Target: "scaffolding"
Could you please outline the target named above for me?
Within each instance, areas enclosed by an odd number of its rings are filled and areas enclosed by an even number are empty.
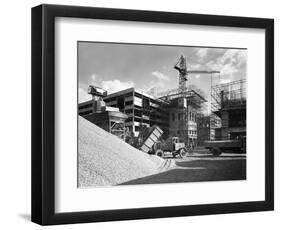
[[[246,135],[246,92],[246,79],[242,79],[235,81],[227,83],[215,85],[211,87],[211,108],[213,116],[218,116],[221,120],[221,139],[234,139]]]
[[[180,91],[177,89],[167,91],[162,93],[159,99],[166,102],[166,109],[170,114],[170,123],[169,125],[170,135],[179,137],[188,145],[193,144],[191,145],[196,145],[197,139],[197,116],[201,111],[207,101],[201,94],[201,91],[194,89],[197,87],[193,87],[189,86],[185,91]]]
[[[223,84],[219,84],[217,85],[211,86],[211,111],[215,114],[221,117],[221,115],[220,111],[223,109],[229,109],[237,107],[246,106],[246,79],[243,79],[239,80]]]

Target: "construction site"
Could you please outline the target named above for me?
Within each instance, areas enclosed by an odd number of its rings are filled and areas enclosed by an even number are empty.
[[[127,184],[160,183],[246,179],[245,155],[246,151],[246,80],[243,79],[223,84],[211,84],[209,102],[207,95],[194,85],[188,85],[189,78],[194,74],[201,74],[212,79],[220,77],[220,70],[188,70],[186,58],[182,55],[173,67],[178,73],[178,88],[166,91],[153,96],[136,88],[130,88],[110,94],[98,86],[89,85],[88,92],[93,98],[78,105],[79,143],[78,183],[79,187]],[[212,159],[213,163],[219,165],[221,172],[235,170],[235,175],[225,173],[217,175],[216,170],[212,172],[206,171],[187,170],[191,167],[196,167],[200,161],[208,170],[207,159]],[[183,170],[179,175],[175,175],[171,172],[177,172]],[[208,104],[212,110],[207,113]],[[223,156],[228,156],[227,161]],[[218,158],[216,163],[214,157]]]

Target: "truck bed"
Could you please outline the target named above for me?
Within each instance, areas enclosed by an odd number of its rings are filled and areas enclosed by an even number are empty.
[[[157,142],[160,138],[162,136],[163,132],[158,126],[152,126],[149,131],[147,136],[145,137],[143,142],[140,147],[140,149],[144,152],[148,153],[150,149],[151,149],[155,142]]]
[[[203,146],[206,148],[212,148],[216,147],[224,149],[229,148],[241,148],[242,146],[242,141],[240,140],[216,140],[214,141],[205,141],[203,142]]]

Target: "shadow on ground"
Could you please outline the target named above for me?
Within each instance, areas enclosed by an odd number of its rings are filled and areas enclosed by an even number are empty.
[[[190,160],[178,160],[176,163],[176,167],[167,171],[157,174],[129,181],[122,184],[122,185],[145,184],[173,183],[185,182],[214,181],[237,180],[246,180],[246,157],[235,157],[230,159],[226,156],[222,157],[205,159],[205,158],[200,157]]]
[[[21,213],[20,212],[19,217],[26,221],[29,221],[30,223],[31,219],[31,215],[26,213]]]
[[[195,154],[187,156],[190,158],[198,158],[203,159],[207,158],[214,159],[222,159],[220,160],[227,159],[246,159],[245,154],[222,154],[221,156],[215,157],[211,154]]]

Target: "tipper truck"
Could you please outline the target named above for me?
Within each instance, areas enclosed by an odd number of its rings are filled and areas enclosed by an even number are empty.
[[[152,126],[144,131],[142,134],[144,140],[140,143],[139,147],[142,151],[150,154],[154,154],[160,157],[163,157],[168,154],[172,154],[174,158],[175,157],[178,156],[183,157],[187,155],[190,151],[189,149],[185,147],[185,143],[180,141],[181,140],[177,137],[170,137],[165,141],[160,141],[161,135],[162,137],[163,131],[157,126]]]

